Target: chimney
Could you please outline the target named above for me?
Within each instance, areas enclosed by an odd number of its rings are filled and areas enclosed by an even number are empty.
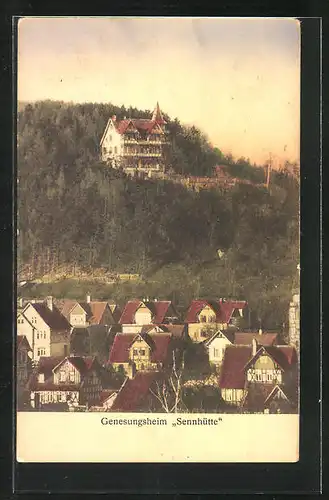
[[[259,335],[262,335],[263,331],[262,329],[259,329],[258,332]]]
[[[116,119],[116,115],[113,115],[112,117],[112,121],[114,121],[115,123]]]
[[[23,298],[19,298],[18,303],[19,308],[22,308],[23,306]]]
[[[253,338],[252,341],[252,354],[254,357],[257,351],[257,342],[255,338]]]
[[[88,293],[86,296],[86,302],[89,304],[91,301],[91,295]]]
[[[52,296],[48,296],[46,299],[46,303],[48,308],[52,311],[53,309],[53,298]]]

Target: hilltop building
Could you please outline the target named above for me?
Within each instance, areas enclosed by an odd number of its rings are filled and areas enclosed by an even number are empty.
[[[101,153],[101,159],[113,168],[123,168],[126,173],[133,175],[145,175],[149,177],[163,175],[166,167],[166,149],[169,144],[167,127],[158,103],[157,104],[150,119],[138,118],[125,118],[122,120],[117,120],[115,115],[109,119],[100,143]]]

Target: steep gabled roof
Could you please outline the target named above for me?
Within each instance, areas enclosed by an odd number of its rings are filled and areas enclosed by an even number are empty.
[[[166,123],[163,117],[162,113],[160,109],[160,108],[158,101],[152,115],[152,121],[156,122],[160,124],[164,124]]]
[[[65,331],[70,330],[71,326],[67,320],[60,312],[57,307],[53,303],[53,310],[49,309],[45,303],[32,303],[31,305],[44,321],[51,329],[56,330]]]
[[[141,334],[141,335],[133,333],[117,333],[114,340],[111,350],[110,349],[109,363],[129,363],[129,350],[138,336],[142,337],[147,342],[151,349],[151,362],[163,362],[167,358],[169,345],[171,340],[171,334],[163,332],[164,333],[148,334]]]
[[[262,334],[250,332],[241,332],[239,331],[234,333],[234,343],[241,345],[252,345],[252,340],[255,339],[258,345],[269,346],[273,345],[278,339],[279,335],[278,333],[262,333]]]
[[[220,319],[220,312],[219,303],[214,301],[202,300],[192,300],[192,301],[186,315],[185,323],[197,323],[198,321],[198,316],[203,309],[207,306],[211,308],[216,315],[216,319],[219,323]]]
[[[160,325],[165,321],[167,317],[167,313],[170,307],[174,308],[171,301],[147,301],[143,302],[138,299],[133,299],[135,300],[128,301],[125,306],[123,312],[119,321],[120,324],[133,324],[135,314],[140,306],[144,305],[149,309],[152,314],[152,324],[156,324]]]
[[[255,363],[259,356],[263,354],[268,354],[280,367],[283,370],[289,369],[293,364],[296,364],[297,360],[297,354],[295,348],[291,346],[274,346],[260,346],[255,355],[248,361],[246,365],[246,369],[251,365]]]
[[[185,323],[198,323],[198,316],[204,307],[208,306],[213,310],[216,315],[216,322],[221,323],[228,323],[230,320],[235,310],[240,309],[244,309],[247,305],[247,301],[223,300],[222,299],[217,301],[209,300],[194,300],[192,301],[187,313]]]
[[[204,341],[204,343],[207,347],[208,346],[219,336],[225,336],[230,343],[233,344],[234,342],[234,332],[230,332],[229,330],[220,331],[222,330],[217,330],[212,336]]]
[[[98,364],[95,356],[69,356],[64,359],[53,368],[53,371],[57,370],[64,362],[68,361],[78,370],[81,375],[85,375],[94,365],[96,365],[98,369]]]
[[[133,379],[126,379],[118,393],[111,409],[113,411],[120,411],[133,412],[139,410],[150,390],[153,383],[159,376],[159,374],[154,372],[147,373],[138,371]]]
[[[228,345],[225,350],[223,364],[219,382],[219,386],[223,389],[244,389],[246,381],[245,366],[252,356],[252,347],[248,346],[244,346]]]

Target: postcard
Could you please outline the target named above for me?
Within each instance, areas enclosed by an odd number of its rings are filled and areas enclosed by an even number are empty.
[[[17,21],[17,294],[16,342],[17,458],[18,462],[293,462],[299,459],[300,258],[299,247],[300,24],[294,18],[92,17],[23,17]]]

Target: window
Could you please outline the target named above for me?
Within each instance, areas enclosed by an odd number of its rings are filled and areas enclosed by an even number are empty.
[[[59,374],[59,378],[60,382],[64,382],[66,378],[65,373],[65,371],[60,371]]]
[[[141,356],[145,356],[145,349],[140,349],[140,354]]]
[[[71,371],[70,374],[70,382],[74,382],[75,378],[75,376],[74,371]]]
[[[220,357],[220,349],[218,349],[214,348],[213,351],[214,358],[215,357],[217,358]]]
[[[115,146],[114,149],[114,154],[117,154],[117,146]]]
[[[271,371],[267,371],[266,378],[268,382],[273,381],[273,372]]]
[[[112,139],[112,135],[109,135],[109,140],[111,143]]]
[[[45,348],[39,348],[37,351],[37,355],[39,356],[43,356],[47,353],[46,352]]]
[[[258,381],[262,381],[262,372],[259,370],[255,370],[255,380]]]
[[[138,355],[138,349],[133,349],[133,355],[136,356]]]
[[[206,322],[206,316],[202,315],[201,317],[200,315],[200,322]]]
[[[37,333],[37,339],[39,339],[39,333]]]

